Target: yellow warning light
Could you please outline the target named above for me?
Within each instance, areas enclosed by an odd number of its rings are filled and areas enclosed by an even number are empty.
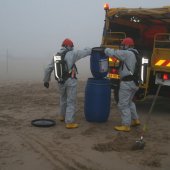
[[[110,4],[106,3],[104,5],[104,10],[109,10],[109,5]]]

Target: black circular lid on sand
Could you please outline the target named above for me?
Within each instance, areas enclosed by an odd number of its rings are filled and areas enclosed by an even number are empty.
[[[56,122],[54,120],[48,119],[34,119],[36,120],[32,120],[31,123],[33,126],[40,127],[50,127],[56,125]]]

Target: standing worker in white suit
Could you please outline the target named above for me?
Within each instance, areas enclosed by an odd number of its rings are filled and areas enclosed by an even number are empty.
[[[123,40],[121,44],[121,50],[116,50],[108,48],[105,49],[105,54],[108,56],[113,56],[117,57],[121,62],[122,60],[122,64],[119,70],[120,77],[120,81],[119,98],[118,107],[121,113],[122,123],[120,126],[115,126],[114,129],[118,131],[122,131],[129,132],[131,126],[136,126],[140,125],[139,117],[137,113],[135,103],[133,102],[133,98],[135,94],[139,87],[136,84],[134,80],[134,73],[137,60],[136,61],[135,53],[138,54],[138,52],[134,47],[134,42],[132,38],[128,37]]]
[[[75,51],[73,50],[74,46],[72,41],[69,39],[65,39],[62,44],[62,46],[59,52],[60,54],[64,54],[64,60],[66,63],[69,71],[64,82],[60,83],[58,83],[59,87],[60,97],[60,110],[59,117],[60,121],[65,121],[66,125],[66,128],[71,129],[77,128],[79,126],[78,125],[75,121],[76,104],[77,86],[77,82],[76,73],[77,75],[76,67],[75,63],[82,58],[83,58],[90,55],[91,53],[91,49],[89,48],[87,48],[83,50],[79,50]],[[49,88],[49,83],[52,71],[54,70],[54,62],[53,58],[51,62],[48,66],[45,71],[44,77],[43,82],[44,80],[44,86],[47,88]]]

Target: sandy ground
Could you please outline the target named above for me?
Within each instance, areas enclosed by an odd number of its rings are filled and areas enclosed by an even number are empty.
[[[84,94],[85,82],[79,82],[77,102],[77,121],[80,125],[79,128],[70,130],[65,128],[65,123],[57,121],[57,113],[59,109],[59,100],[58,89],[55,82],[51,82],[49,90],[45,89],[40,81],[39,83],[34,82],[2,83],[1,81],[0,90],[0,170],[114,170],[125,170],[129,169],[134,170],[169,170],[170,164],[170,122],[170,105],[169,107],[170,100],[159,99],[159,103],[156,109],[158,114],[154,114],[151,119],[149,129],[145,134],[144,139],[146,143],[144,150],[133,151],[131,148],[135,142],[140,136],[142,126],[137,128],[132,128],[132,131],[128,133],[122,132],[117,132],[113,130],[113,126],[120,123],[120,116],[112,96],[112,101],[111,110],[108,121],[104,123],[91,123],[86,121],[84,114]],[[31,120],[41,118],[48,118],[56,121],[56,126],[45,128],[36,127],[31,125]],[[148,99],[146,102],[138,103],[137,106],[142,122],[145,122],[146,116],[152,99]],[[164,108],[164,112],[160,111]]]

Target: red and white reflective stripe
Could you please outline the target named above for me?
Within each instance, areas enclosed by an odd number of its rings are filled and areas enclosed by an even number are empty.
[[[170,67],[170,60],[158,60],[155,64],[155,66],[159,66]]]

